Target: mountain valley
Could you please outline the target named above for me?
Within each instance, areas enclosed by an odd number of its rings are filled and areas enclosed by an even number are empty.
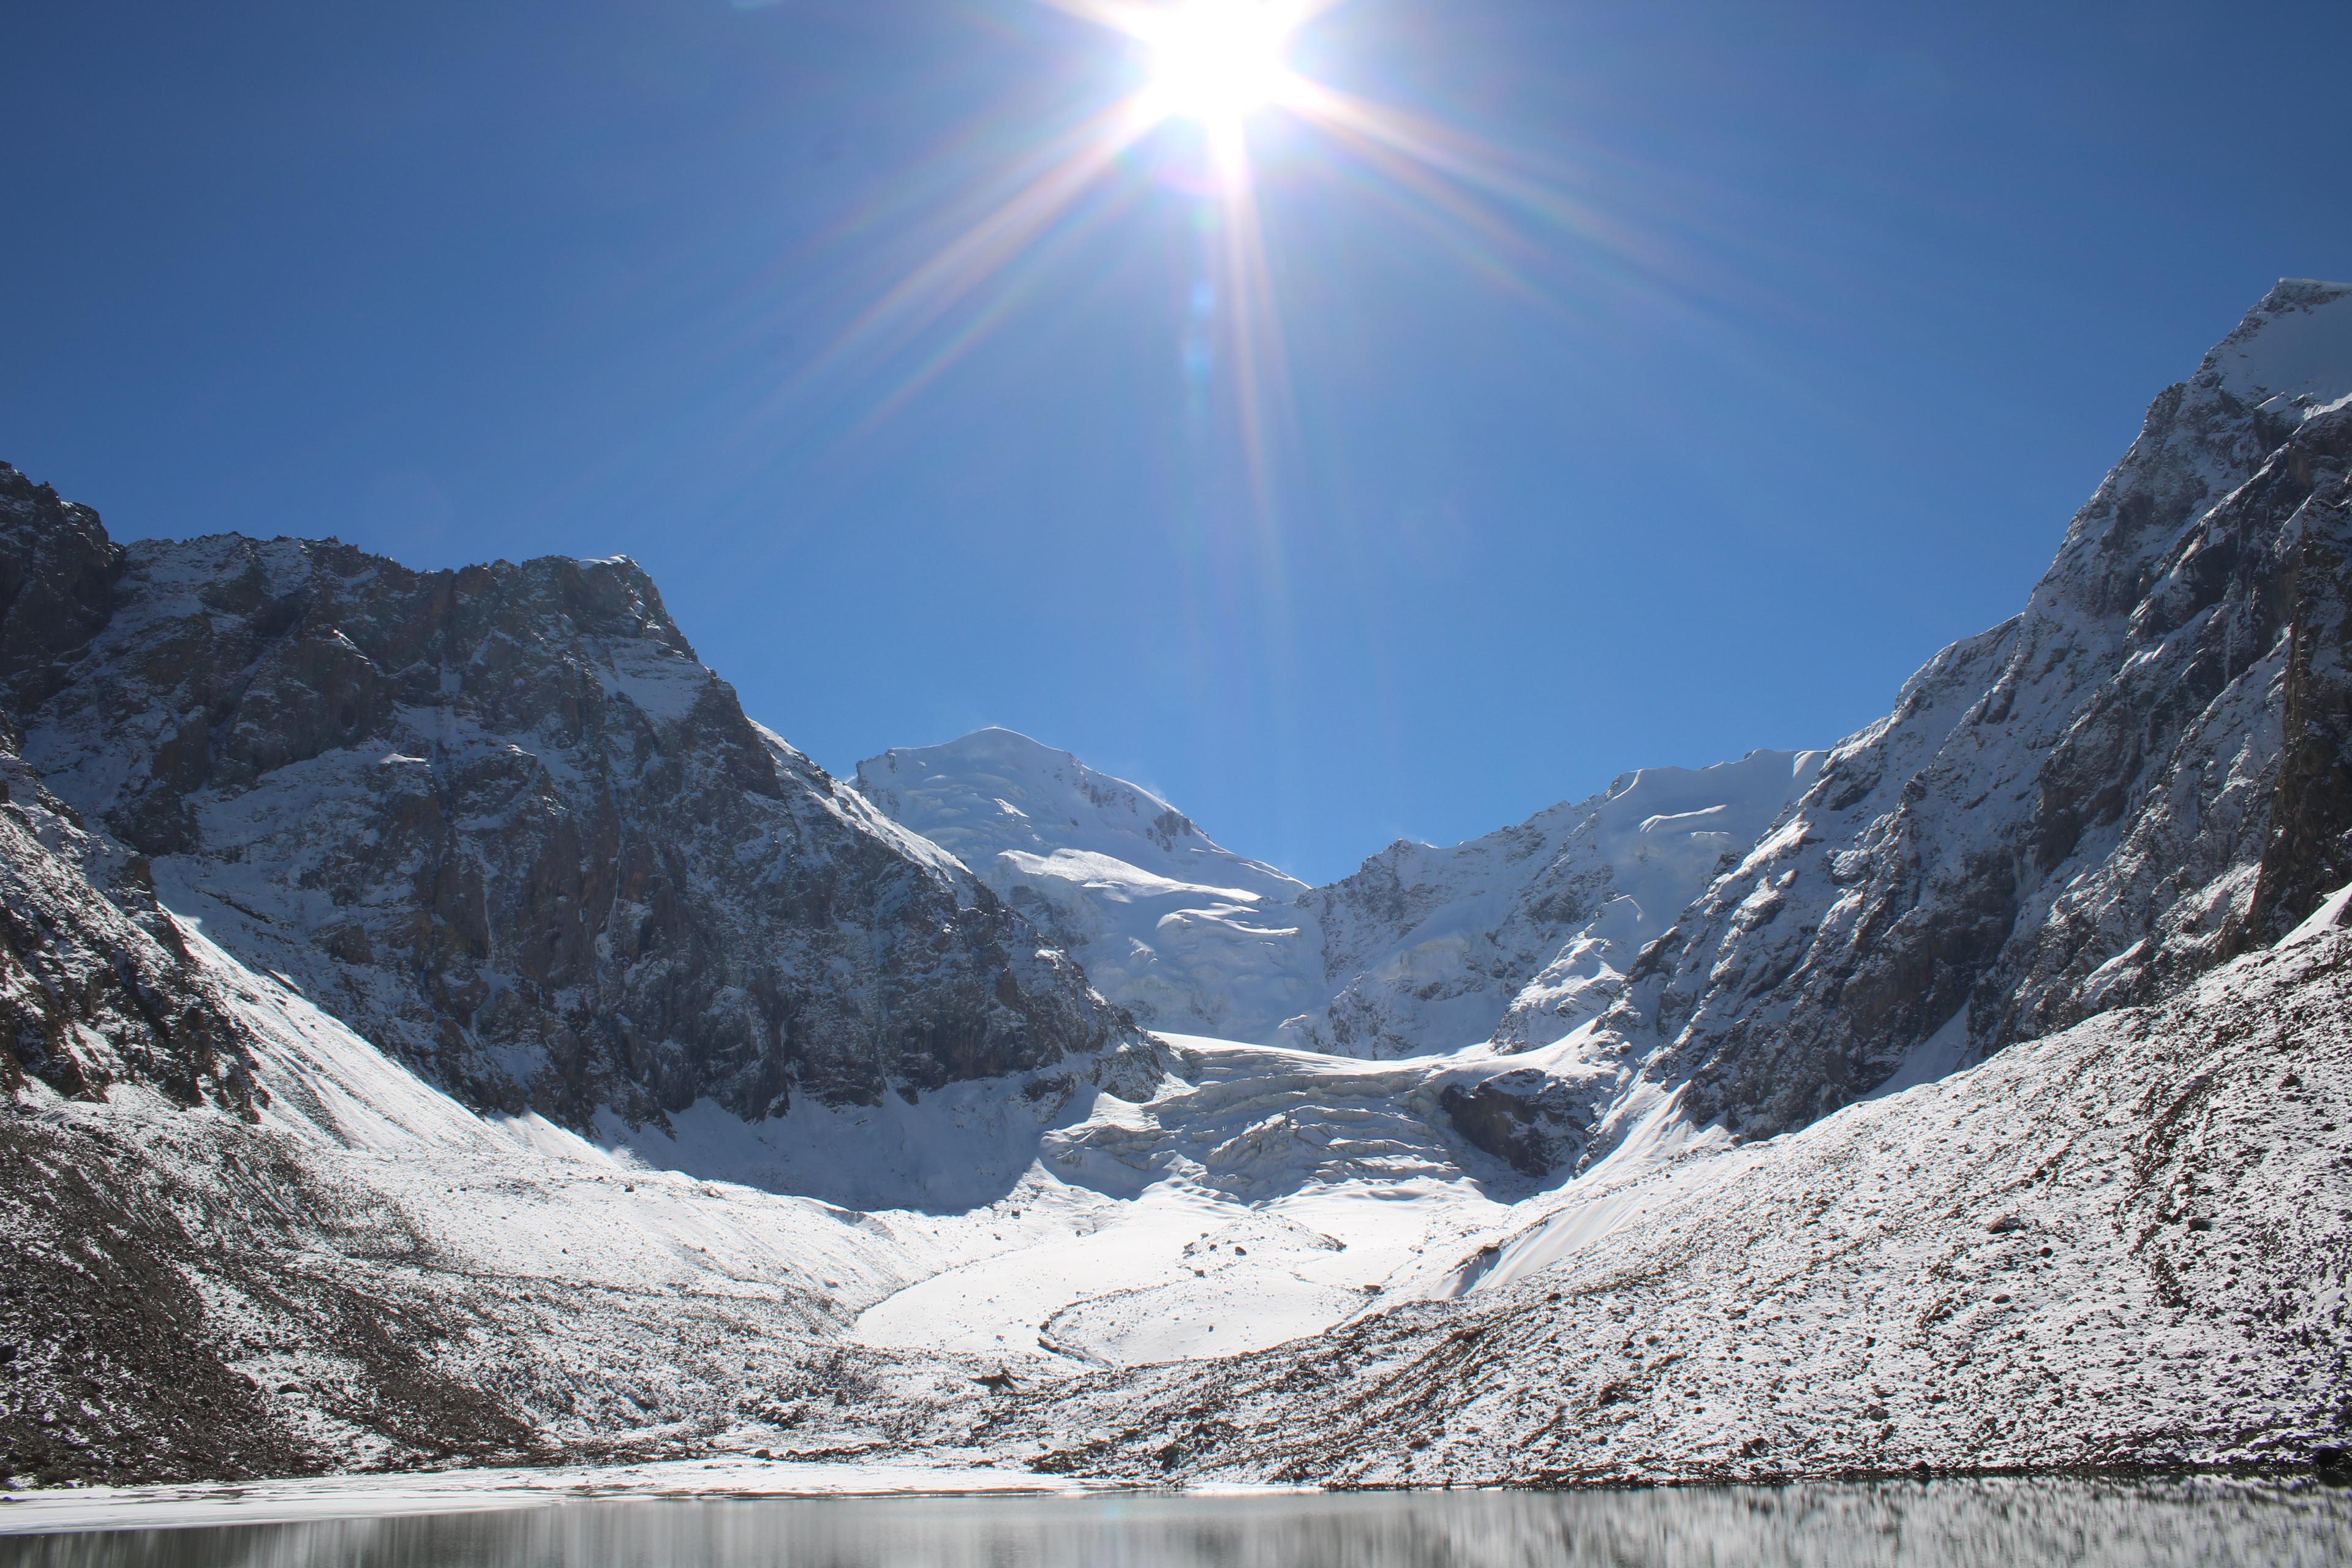
[[[2352,286],[2285,281],[2150,410],[2138,440],[2076,517],[2020,616],[1938,654],[1860,734],[1701,769],[1648,768],[1463,846],[1392,845],[1326,888],[1222,847],[1171,802],[1009,730],[884,753],[838,779],[745,714],[632,562],[554,559],[423,574],[329,541],[113,541],[94,513],[0,466],[0,1480],[100,1484],[701,1454],[1002,1467],[1151,1483],[1572,1484],[2080,1467],[2309,1466],[2352,1447]]]

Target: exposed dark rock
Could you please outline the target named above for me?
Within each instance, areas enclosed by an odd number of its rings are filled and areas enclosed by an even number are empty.
[[[1465,1141],[1530,1177],[1544,1178],[1573,1161],[1590,1136],[1582,1121],[1583,1105],[1570,1087],[1536,1069],[1518,1069],[1489,1078],[1469,1087],[1450,1083],[1440,1093],[1440,1103],[1451,1125]]]
[[[243,1031],[226,1005],[194,970],[178,924],[155,905],[143,863],[83,831],[69,811],[49,795],[0,735],[0,1092],[22,1086],[27,1075],[70,1097],[95,1098],[118,1082],[140,1083],[162,1090],[183,1104],[212,1103],[250,1116],[254,1094]],[[111,882],[111,900],[93,885],[93,878]]]
[[[782,1113],[797,1095],[862,1104],[1095,1053],[1141,1049],[1130,1022],[1089,990],[1081,973],[950,858],[882,820],[857,796],[743,714],[730,688],[699,665],[646,576],[630,562],[554,559],[420,574],[340,543],[225,537],[112,547],[94,515],[0,468],[0,586],[21,584],[0,626],[28,757],[82,816],[151,859],[163,899],[247,962],[295,978],[312,998],[477,1104],[586,1124],[608,1106],[631,1121],[658,1121],[706,1097],[752,1120]]]
[[[108,539],[94,510],[62,501],[51,487],[33,484],[7,464],[0,463],[0,692],[9,700],[0,706],[28,708],[61,689],[68,679],[68,660],[105,626],[112,609],[112,585],[121,568],[122,552]]]
[[[1645,956],[1608,1024],[1664,1082],[1690,1079],[1686,1110],[1754,1137],[1798,1127],[1866,1093],[1966,1008],[1962,1056],[1976,1057],[2117,1006],[2148,1003],[2290,927],[2352,874],[2352,693],[2344,658],[2352,588],[2352,410],[2328,405],[2324,385],[2352,384],[2352,368],[2301,347],[2317,312],[2352,310],[2341,287],[2288,282],[2266,300],[2190,380],[2158,397],[2131,451],[2081,512],[2023,616],[1943,652],[1906,685],[1891,717],[1834,749],[1812,787],[1754,855],[1717,880],[1680,920],[1681,950]],[[2282,363],[2305,380],[2273,388],[2261,379]]]

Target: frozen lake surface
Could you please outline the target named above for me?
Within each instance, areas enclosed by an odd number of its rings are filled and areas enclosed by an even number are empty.
[[[204,1523],[223,1514],[168,1502],[118,1501],[102,1516],[48,1515],[63,1531],[0,1537],[0,1568],[282,1568],[360,1563],[372,1568],[1838,1568],[1903,1564],[1938,1568],[2213,1564],[2313,1568],[2352,1562],[2352,1489],[2226,1480],[1958,1480],[1555,1493],[1501,1492],[1203,1495],[1079,1492],[943,1496],[717,1496],[638,1488],[602,1496],[553,1489],[444,1500],[465,1511],[400,1511],[431,1501],[414,1493],[340,1494],[361,1516],[308,1517],[279,1506],[278,1522]],[[0,1528],[24,1530],[42,1510],[38,1501],[0,1509]]]

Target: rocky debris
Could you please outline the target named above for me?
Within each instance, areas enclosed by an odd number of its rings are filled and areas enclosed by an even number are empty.
[[[87,822],[150,859],[164,900],[259,968],[277,972],[478,1106],[537,1110],[580,1128],[608,1108],[631,1123],[656,1122],[703,1098],[751,1121],[781,1114],[797,1095],[860,1104],[1082,1057],[1148,1073],[1148,1049],[1127,1019],[984,886],[743,715],[731,689],[698,663],[646,575],[628,561],[544,560],[420,574],[335,542],[223,537],[113,546],[92,514],[0,468],[0,587],[20,584],[0,628],[5,679],[31,763]]]
[[[226,1280],[275,1305],[302,1338],[331,1339],[356,1371],[325,1393],[320,1412],[367,1426],[378,1439],[362,1449],[379,1462],[487,1460],[524,1456],[538,1446],[533,1432],[484,1392],[449,1378],[410,1335],[417,1327],[379,1288],[310,1275],[273,1247],[230,1254],[176,1211],[192,1197],[215,1215],[231,1206],[163,1178],[136,1147],[22,1114],[0,1117],[0,1205],[10,1243],[0,1250],[0,1334],[15,1351],[0,1369],[0,1469],[28,1484],[152,1482],[318,1473],[348,1462],[349,1449],[316,1439],[289,1405],[310,1397],[301,1384],[263,1384],[243,1372],[209,1300]],[[293,1173],[250,1146],[231,1148],[219,1181],[267,1214],[316,1196]]]
[[[2352,933],[2333,933],[2242,962],[2161,1008],[2117,1010],[2002,1054],[1971,1073],[1841,1112],[1796,1137],[1696,1156],[1593,1196],[1507,1240],[1474,1294],[1381,1311],[1322,1336],[1251,1355],[1092,1376],[1003,1401],[982,1436],[985,1449],[1071,1474],[1193,1482],[1237,1479],[1357,1485],[1724,1480],[2087,1466],[2305,1465],[2344,1446],[2352,1407]]]

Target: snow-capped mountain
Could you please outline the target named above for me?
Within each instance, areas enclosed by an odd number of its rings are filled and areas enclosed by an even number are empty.
[[[892,820],[950,850],[1080,963],[1096,986],[1149,1026],[1346,1056],[1385,1058],[1459,1048],[1488,1038],[1512,1007],[1511,1044],[1548,1044],[1603,1009],[1642,948],[1810,784],[1822,753],[1758,752],[1738,763],[1703,770],[1648,769],[1622,776],[1599,796],[1551,807],[1522,824],[1447,848],[1399,841],[1345,879],[1318,889],[1223,847],[1160,797],[1007,730],[986,730],[943,746],[893,751],[859,765],[857,789]]]
[[[117,547],[91,514],[0,468],[0,1479],[121,1480],[604,1455],[762,1451],[1020,1466],[1134,1480],[1579,1481],[1909,1473],[1916,1467],[2291,1463],[2342,1453],[2352,1424],[2352,287],[2286,283],[2156,408],[2018,619],[1948,650],[1906,685],[1891,717],[1831,751],[1628,775],[1601,795],[1450,850],[1400,845],[1321,890],[1219,848],[1159,798],[1002,732],[877,761],[852,790],[747,721],[627,563],[553,561],[419,574],[338,545],[225,539]],[[1240,982],[1266,1039],[1140,1038],[1079,963],[1153,1006],[1206,1016]]]
[[[1062,1065],[868,1105],[802,1101],[761,1127],[794,1146],[804,1189],[870,1193],[894,1206],[880,1214],[647,1164],[662,1136],[598,1142],[541,1116],[470,1108],[144,895],[135,859],[88,829],[13,758],[0,818],[0,885],[7,894],[0,984],[0,1482],[215,1478],[557,1457],[567,1452],[695,1453],[712,1441],[791,1452],[945,1453],[963,1443],[982,1376],[1033,1383],[1081,1368],[1254,1348],[1327,1329],[1447,1265],[1512,1215],[1507,1194],[1528,1184],[1451,1129],[1447,1100],[1518,1068],[1511,1058],[1373,1064],[1177,1037],[1163,1076],[1124,1100]],[[712,1108],[678,1117],[681,1139],[707,1128]]]
[[[66,804],[151,862],[163,901],[254,966],[288,974],[322,1005],[481,1107],[540,1110],[579,1128],[607,1109],[637,1124],[709,1100],[747,1121],[780,1114],[803,1094],[827,1103],[864,1102],[1136,1047],[1132,1026],[952,858],[898,827],[740,710],[732,689],[698,662],[646,576],[630,562],[553,559],[421,574],[337,543],[221,537],[115,546],[91,513],[0,467],[0,568],[10,585],[4,678],[28,761]]]
[[[894,750],[858,765],[857,790],[893,821],[949,850],[1078,963],[1096,987],[1148,1026],[1264,1044],[1281,1038],[1284,1025],[1323,1001],[1319,943],[1297,902],[1306,884],[1218,846],[1184,815],[1150,792],[1008,730],[990,728],[941,746]]]
[[[2344,663],[2352,571],[2352,286],[2283,282],[2206,358],[2194,378],[2158,395],[2132,449],[2074,520],[2057,559],[2019,617],[1939,654],[1906,686],[1891,716],[1833,749],[1810,789],[1754,850],[1709,887],[1630,976],[1635,983],[1592,1037],[1592,1058],[1633,1064],[1649,1082],[1687,1085],[1688,1113],[1760,1137],[1798,1126],[1868,1092],[1918,1052],[1962,1062],[2112,1007],[2152,1001],[2292,925],[2352,871],[2352,796],[2345,763],[2352,689]]]
[[[1599,796],[1547,809],[1523,823],[1445,849],[1402,841],[1373,857],[1354,875],[1308,894],[1305,901],[1321,933],[1329,1001],[1294,1034],[1299,1044],[1343,1054],[1373,1056],[1455,1048],[1494,1037],[1513,1047],[1551,1043],[1613,1001],[1624,972],[1728,860],[1736,861],[1812,779],[1823,753],[1758,751],[1738,762],[1699,770],[1655,767],[1622,775]]]

